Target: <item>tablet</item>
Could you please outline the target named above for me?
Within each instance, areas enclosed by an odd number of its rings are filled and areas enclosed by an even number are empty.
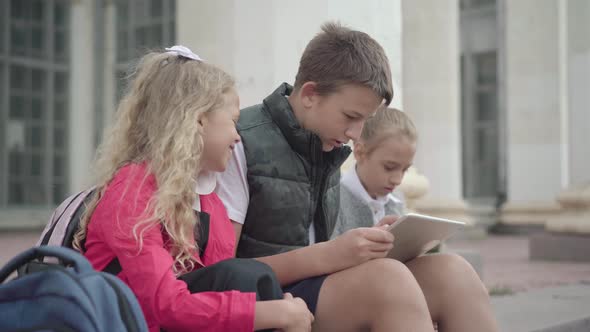
[[[395,237],[394,246],[387,257],[406,262],[414,258],[427,252],[465,226],[463,222],[445,219],[424,215],[410,213],[401,217],[392,224],[388,229]]]

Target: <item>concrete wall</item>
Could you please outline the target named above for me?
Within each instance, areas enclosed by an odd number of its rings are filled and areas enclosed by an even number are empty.
[[[568,158],[569,166],[569,184],[590,183],[590,148],[587,144],[590,140],[590,2],[586,0],[567,0],[567,59],[568,64],[567,71],[567,81],[569,117],[568,121],[569,145]]]
[[[400,0],[390,1],[381,0],[368,2],[331,0],[321,1],[304,0],[291,3],[268,0],[239,1],[235,0],[207,1],[179,0],[177,6],[178,10],[177,23],[178,43],[187,45],[206,60],[219,65],[236,77],[242,106],[247,106],[259,103],[282,82],[293,83],[301,54],[310,39],[320,31],[321,24],[330,20],[337,20],[346,26],[366,32],[375,38],[384,48],[391,62],[396,94],[393,105],[401,106],[401,95],[400,90],[401,74],[400,39],[401,35],[400,8]]]
[[[507,132],[508,166],[507,193],[509,201],[513,203],[537,201],[553,201],[556,195],[562,187],[560,176],[563,171],[560,160],[563,143],[561,139],[558,48],[558,27],[557,4],[556,0],[523,0],[506,2],[506,84]]]

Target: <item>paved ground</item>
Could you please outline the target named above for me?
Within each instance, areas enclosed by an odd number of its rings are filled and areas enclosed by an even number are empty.
[[[37,241],[41,234],[41,230],[37,231],[31,232],[12,232],[0,231],[0,266],[2,266],[10,259],[17,254],[26,249],[34,245]]]
[[[481,256],[483,280],[493,294],[511,293],[570,284],[583,283],[590,284],[590,263],[546,262],[531,262],[528,258],[528,238],[524,236],[490,236],[484,239],[472,240],[461,240],[453,241],[447,244],[448,248],[478,252]],[[0,232],[0,266],[17,253],[35,244],[41,231],[29,232]]]
[[[510,296],[498,296],[492,297],[492,304],[501,332],[590,332],[590,285],[577,284],[557,287],[538,289],[520,293]]]
[[[459,240],[448,243],[448,249],[461,249],[479,252],[483,265],[483,281],[493,293],[511,293],[570,284],[583,283],[590,284],[590,263],[549,262],[529,261],[528,236],[490,236],[485,239],[477,240]]]

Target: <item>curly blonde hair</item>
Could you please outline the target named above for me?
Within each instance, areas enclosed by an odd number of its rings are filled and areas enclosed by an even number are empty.
[[[143,247],[143,232],[160,223],[170,239],[171,253],[175,260],[174,271],[177,275],[192,270],[196,264],[193,255],[196,249],[193,230],[198,222],[192,208],[197,197],[195,192],[196,176],[200,170],[200,159],[203,149],[202,133],[198,121],[204,113],[217,109],[223,102],[223,95],[235,88],[233,78],[222,70],[208,63],[189,59],[172,53],[150,52],[141,58],[130,77],[129,89],[118,106],[117,117],[111,128],[105,132],[104,139],[97,152],[95,164],[96,172],[96,195],[88,204],[74,239],[74,246],[81,251],[90,219],[109,182],[123,165],[134,163],[146,163],[147,173],[154,175],[157,183],[157,190],[151,199],[142,217],[132,230],[138,245],[138,253]]]

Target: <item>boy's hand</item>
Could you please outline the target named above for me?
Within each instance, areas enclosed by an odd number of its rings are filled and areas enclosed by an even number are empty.
[[[350,230],[346,232],[334,239],[326,243],[327,247],[325,261],[332,265],[332,270],[337,271],[358,265],[372,259],[385,257],[389,251],[393,248],[394,236],[386,230],[390,226],[387,224],[370,228],[358,228]]]
[[[390,225],[394,223],[399,217],[395,215],[387,215],[383,217],[374,227],[378,227],[386,225]]]

